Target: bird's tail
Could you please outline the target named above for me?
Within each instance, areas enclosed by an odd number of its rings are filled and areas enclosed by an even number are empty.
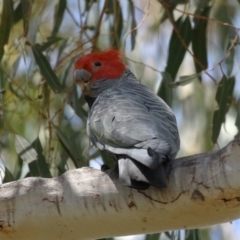
[[[164,165],[160,164],[154,169],[149,168],[135,160],[128,158],[119,158],[118,161],[119,174],[119,178],[122,184],[129,187],[140,189],[146,189],[151,185],[161,188],[165,188],[167,185],[167,179]]]

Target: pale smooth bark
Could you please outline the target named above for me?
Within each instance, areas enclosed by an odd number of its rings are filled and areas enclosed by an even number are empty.
[[[229,221],[240,218],[240,140],[235,140],[219,151],[196,155],[175,160],[173,166],[167,189],[160,189],[153,187],[145,191],[132,189],[122,186],[114,176],[110,176],[101,171],[86,167],[80,169],[69,171],[59,177],[51,179],[35,178],[29,178],[5,184],[0,186],[0,239],[34,240],[71,239],[96,239],[105,237],[157,232],[176,229],[182,229],[197,228]]]

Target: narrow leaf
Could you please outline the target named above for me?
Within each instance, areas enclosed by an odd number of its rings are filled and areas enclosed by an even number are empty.
[[[33,148],[29,142],[24,138],[18,135],[15,135],[15,139],[14,142],[16,150],[20,158],[24,161],[28,163],[29,163],[37,159],[37,153]]]
[[[37,160],[33,160],[35,161],[30,162],[28,165],[30,173],[29,175],[32,177],[37,177],[41,176],[41,172],[40,172]]]
[[[229,36],[227,46],[228,55],[225,61],[226,61],[227,69],[227,76],[229,77],[231,76],[234,64],[234,60],[236,52],[236,48],[232,48],[230,51],[230,53],[228,49],[230,49],[230,48],[233,43],[235,37],[237,33],[235,29],[230,29],[229,32]]]
[[[164,233],[168,239],[171,239],[172,237],[170,233],[171,232],[164,232]]]
[[[53,36],[57,35],[63,19],[65,10],[66,10],[67,4],[66,0],[59,0],[59,3],[56,11],[54,23],[54,27],[52,32],[52,36]]]
[[[29,23],[30,16],[32,8],[33,0],[21,0],[22,11],[23,25],[23,36],[26,37],[28,33]]]
[[[73,142],[69,140],[67,136],[63,133],[59,127],[55,125],[53,125],[56,131],[59,141],[64,149],[68,154],[69,156],[73,161],[76,168],[80,167],[79,166],[78,162],[80,161],[79,156],[76,150],[75,151],[76,147]]]
[[[51,176],[51,174],[49,170],[49,166],[46,161],[45,156],[44,158],[42,146],[40,141],[38,137],[31,145],[36,151],[37,153],[37,161],[36,161],[38,169],[39,173],[39,176],[47,178],[50,178]],[[30,171],[31,169],[31,167],[36,163],[34,163],[35,161],[34,161],[29,164]]]
[[[93,2],[88,0],[85,0],[85,12],[88,12],[90,9]]]
[[[235,123],[236,128],[237,126],[238,132],[235,136],[235,138],[239,138],[240,136],[240,99],[239,99],[237,107],[236,111],[237,109],[237,115]]]
[[[199,233],[199,229],[194,229],[192,230],[186,230],[186,235],[187,235],[185,239],[188,240],[200,240]]]
[[[13,175],[16,181],[17,180],[20,178],[22,172],[23,166],[23,160],[18,156],[17,162],[15,163],[14,172],[13,170]]]
[[[161,233],[156,233],[154,234],[147,234],[145,238],[145,240],[159,240],[161,235]]]
[[[14,19],[13,18],[14,23],[16,23],[22,19],[23,18],[22,11],[22,6],[21,1],[17,6],[14,11],[13,17]]]
[[[203,9],[199,10],[198,8],[195,13],[196,15],[204,17],[204,20],[203,18],[195,17],[193,18],[194,24],[192,38],[192,46],[194,57],[194,62],[196,70],[196,72],[200,72],[205,69],[206,69],[208,65],[207,52],[207,29],[208,21],[207,19],[210,13],[211,9],[211,7],[207,7]],[[203,67],[199,66],[196,61],[196,59],[201,63]],[[201,80],[201,75],[199,75],[199,79]]]
[[[164,9],[163,8],[163,13],[161,18],[160,21],[161,25],[167,18],[168,20],[170,14],[171,18],[173,18],[173,12],[175,8],[177,5],[177,4],[178,3],[174,2],[175,3],[171,2],[171,6],[168,2],[168,7]]]
[[[177,230],[177,240],[181,240],[181,237],[180,230]]]
[[[1,87],[0,92],[0,101],[3,101],[4,97],[4,95],[6,92],[5,88],[4,90],[5,84],[7,81],[5,80],[5,76],[3,72],[2,70],[1,72],[1,65],[0,67],[0,89]],[[5,120],[4,122],[4,112],[3,107],[0,111],[0,134],[3,135],[3,131],[6,131],[4,130],[6,122]]]
[[[175,28],[173,28],[173,29],[169,45],[169,53],[166,67],[165,72],[168,72],[170,75],[172,80],[174,81],[177,74],[179,68],[182,63],[183,60],[186,52],[186,49],[182,42],[183,41],[187,47],[189,45],[192,38],[192,29],[190,19],[188,16],[183,22],[183,17],[180,17],[175,23],[174,21]],[[163,84],[160,89],[158,94],[170,107],[171,105],[171,101],[169,101],[168,92],[167,86]]]
[[[106,0],[107,2],[107,4],[105,12],[107,14],[113,14],[114,12],[114,1],[112,0]]]
[[[82,94],[79,100],[78,92],[77,87],[76,85],[73,89],[73,91],[68,100],[69,103],[74,110],[75,114],[79,116],[82,120],[83,119],[87,117],[87,113],[83,110],[82,105],[85,104],[85,100],[83,95]]]
[[[102,151],[100,151],[100,154],[104,163],[104,165],[105,165],[110,168],[114,167],[114,161],[112,155],[111,156],[108,152]]]
[[[173,230],[175,231],[168,232],[164,232],[164,233],[169,240],[170,240],[174,239],[175,240],[175,239],[178,240],[180,235],[180,230]]]
[[[8,168],[5,165],[4,167],[5,177],[4,175],[3,183],[14,181],[19,179],[20,178],[23,166],[23,162],[19,156],[17,160],[18,161],[14,161],[14,168],[11,170],[14,172],[10,172]],[[1,178],[1,174],[0,176]]]
[[[162,72],[161,75],[162,73],[162,83],[160,89],[160,91],[158,91],[158,95],[163,98],[166,103],[170,106],[171,106],[173,97],[173,91],[171,87],[170,87],[173,81],[173,80],[170,74],[166,72]]]
[[[131,15],[132,20],[131,23],[131,50],[133,50],[135,46],[137,32],[137,28],[136,30],[132,30],[136,28],[136,23],[135,14],[133,2],[132,0],[129,0],[129,7]]]
[[[225,76],[224,75],[218,86],[215,98],[219,106],[219,109],[218,109],[214,112],[212,126],[212,142],[216,144],[221,128],[222,125],[225,121],[225,116],[231,104],[231,97],[232,95],[235,82],[235,78],[229,78],[229,79]]]
[[[121,42],[121,37],[123,25],[123,19],[122,14],[121,7],[118,0],[115,0],[114,3],[114,23],[113,28],[114,30],[112,34],[113,36],[112,46],[119,50]]]
[[[0,34],[0,62],[2,58],[4,53],[4,44],[5,46],[8,42],[9,37],[11,28],[13,23],[14,18],[13,15],[13,0],[3,0],[3,5],[1,17]]]
[[[36,62],[40,69],[42,75],[45,79],[48,84],[55,93],[60,93],[62,89],[62,86],[59,81],[56,75],[52,69],[47,59],[42,53],[39,49],[37,45],[32,45],[33,54]]]
[[[66,167],[67,161],[69,158],[69,157],[65,150],[64,150],[60,152],[60,161],[58,165],[57,164],[58,174],[60,175],[66,172]]]
[[[52,45],[56,43],[61,40],[63,39],[59,37],[48,37],[47,40],[47,42],[45,42],[42,44],[38,46],[38,47],[40,51],[44,51],[50,47]]]
[[[6,166],[4,166],[5,170],[5,175],[3,181],[3,183],[12,182],[10,181],[15,181],[13,174],[12,174]]]
[[[186,46],[188,46],[189,45],[192,38],[192,29],[190,20],[189,16],[188,18],[187,16],[183,22],[183,17],[181,17],[174,23],[176,30],[174,29],[173,29],[170,41],[169,48],[169,53],[168,57],[167,64],[165,71],[169,73],[174,81],[175,78],[177,73],[180,66],[181,65],[185,55],[186,51],[186,49],[184,45],[183,47],[182,41],[184,41]],[[177,29],[178,32],[176,32]]]
[[[195,74],[194,74],[186,76],[181,76],[179,77],[179,81],[177,81],[173,83],[173,82],[168,85],[170,87],[174,88],[180,86],[184,86],[188,84],[194,82],[192,81],[197,80],[199,75],[201,75],[201,73],[197,73]]]

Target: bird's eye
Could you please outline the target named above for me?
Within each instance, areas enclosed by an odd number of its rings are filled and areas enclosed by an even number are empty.
[[[95,61],[94,66],[98,67],[102,65],[100,62],[96,62]]]

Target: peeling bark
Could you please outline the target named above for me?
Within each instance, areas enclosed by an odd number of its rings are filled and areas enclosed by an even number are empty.
[[[80,169],[69,171],[59,177],[51,179],[36,178],[28,178],[6,184],[0,185],[0,239],[34,240],[51,239],[93,239],[114,236],[148,233],[179,229],[197,228],[234,220],[240,217],[240,140],[235,140],[221,150],[177,159],[173,162],[173,169],[169,178],[168,186],[165,190],[152,187],[145,191],[132,189],[122,186],[118,181],[117,176],[107,174],[98,170],[86,167]]]

